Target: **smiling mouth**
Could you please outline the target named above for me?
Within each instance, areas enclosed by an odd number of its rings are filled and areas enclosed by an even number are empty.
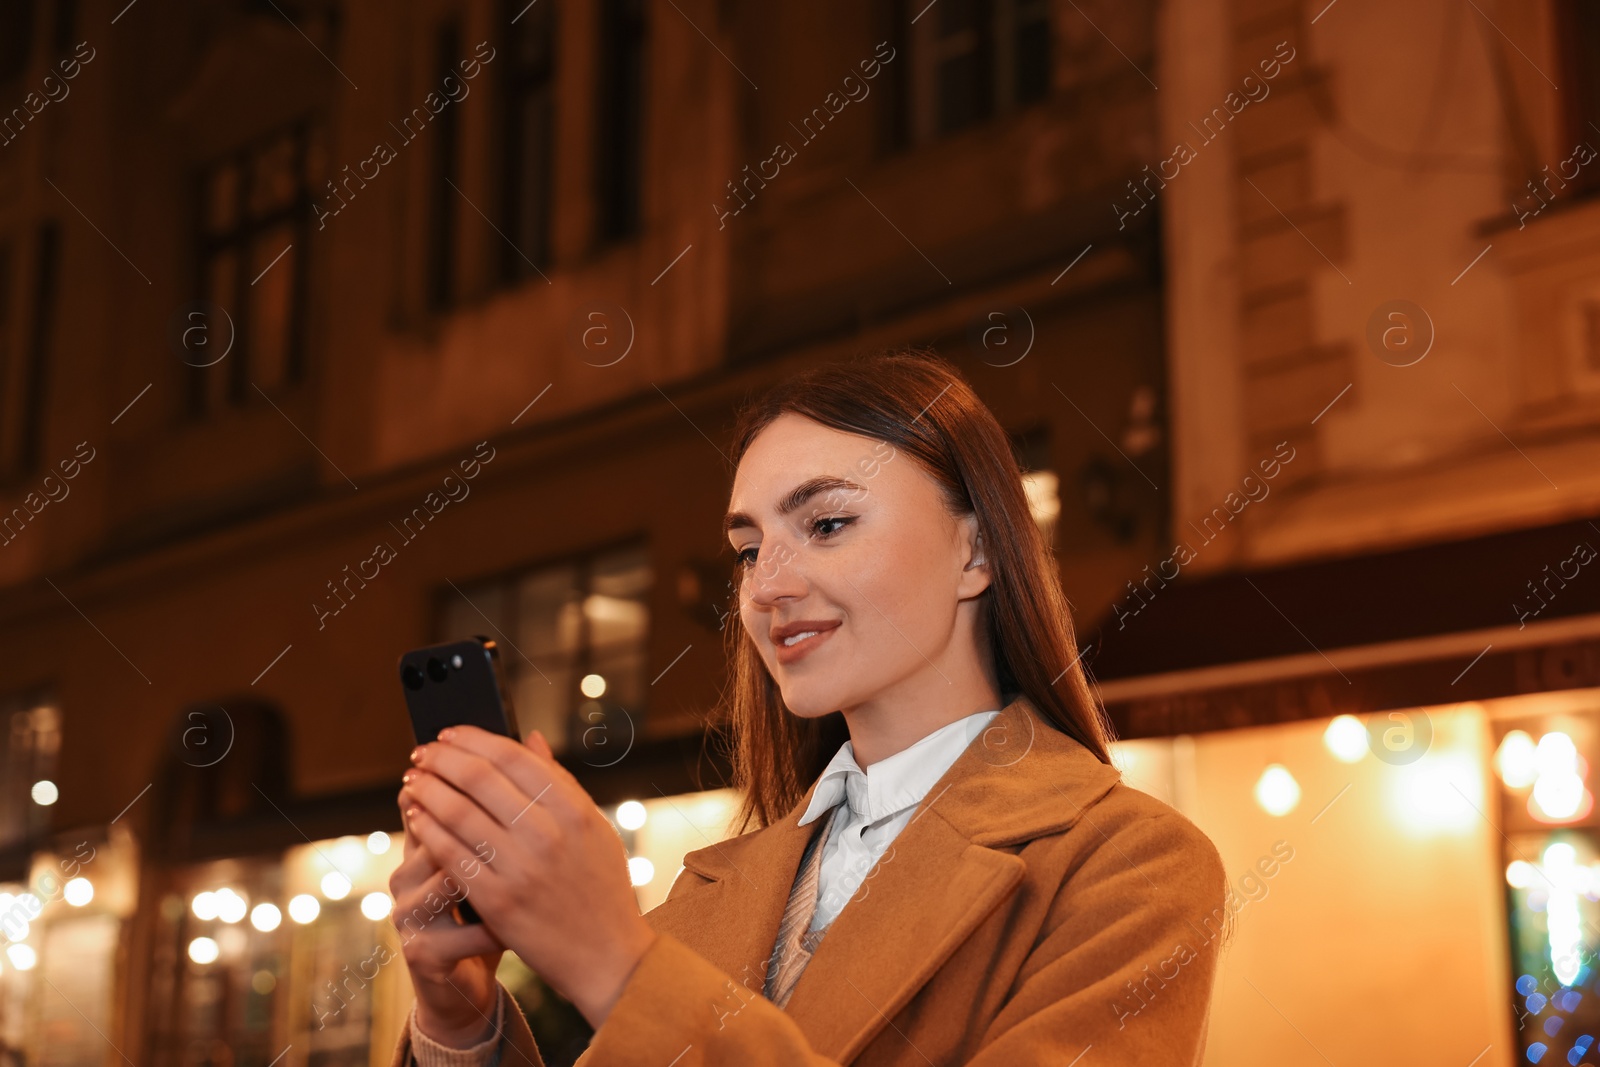
[[[776,642],[775,647],[776,658],[779,664],[790,665],[809,655],[812,651],[830,639],[839,626],[834,625],[818,630],[805,631],[795,634]]]

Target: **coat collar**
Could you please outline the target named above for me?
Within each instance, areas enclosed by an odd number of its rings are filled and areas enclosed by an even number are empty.
[[[820,1055],[848,1063],[1022,881],[1026,864],[1005,848],[1068,829],[1120,779],[1120,773],[1043,719],[1028,698],[1017,694],[970,744],[937,782],[831,926],[796,985],[786,1009]],[[814,782],[805,796],[777,823],[688,853],[682,864],[710,881],[661,904],[646,916],[656,930],[675,936],[759,996],[770,955],[804,847],[816,826],[798,824],[817,786]]]

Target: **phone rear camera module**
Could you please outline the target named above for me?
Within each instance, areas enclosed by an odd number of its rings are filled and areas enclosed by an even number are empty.
[[[419,690],[423,687],[425,679],[421,670],[413,664],[407,663],[402,668],[401,675],[403,683],[408,689]]]
[[[458,670],[462,668],[464,662],[462,656],[458,654],[452,656],[450,663],[453,668]]]
[[[442,682],[448,679],[448,671],[443,662],[436,657],[430,657],[427,662],[427,672],[429,677],[437,682]]]

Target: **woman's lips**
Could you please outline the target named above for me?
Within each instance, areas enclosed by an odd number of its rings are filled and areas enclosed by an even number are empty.
[[[829,639],[838,628],[835,626],[790,645],[786,645],[780,641],[775,646],[777,661],[783,665],[793,664]]]

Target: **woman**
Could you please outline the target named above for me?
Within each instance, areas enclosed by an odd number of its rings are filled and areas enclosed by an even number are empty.
[[[823,367],[782,383],[741,414],[734,433],[735,474],[726,529],[739,569],[739,628],[729,627],[734,784],[743,791],[738,837],[691,851],[663,904],[641,917],[617,833],[537,733],[524,745],[465,726],[421,749],[400,793],[408,829],[405,858],[390,882],[418,1000],[393,1062],[543,1064],[521,1015],[493,978],[501,953],[509,948],[579,1009],[596,1030],[582,1066],[930,1064],[999,1067],[1109,1063],[1199,1064],[1227,907],[1225,873],[1213,843],[1179,812],[1120,782],[1106,747],[1110,729],[1087,684],[1052,555],[1032,520],[1012,447],[995,419],[949,362],[913,351]],[[427,921],[429,896],[469,894],[483,926]]]

